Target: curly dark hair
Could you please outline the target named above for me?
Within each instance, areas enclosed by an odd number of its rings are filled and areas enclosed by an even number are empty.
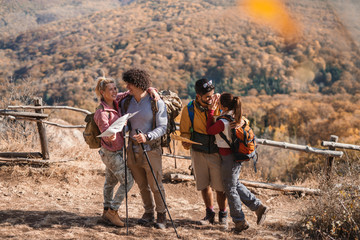
[[[144,91],[146,91],[150,86],[152,82],[150,76],[150,74],[146,71],[141,69],[133,68],[127,71],[122,74],[122,79],[127,83],[133,84],[134,86],[143,90]]]

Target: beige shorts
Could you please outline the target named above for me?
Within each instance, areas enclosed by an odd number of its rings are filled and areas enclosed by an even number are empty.
[[[203,190],[209,186],[216,190],[220,192],[224,192],[221,175],[221,156],[217,153],[209,154],[195,151],[191,150],[191,154],[192,164],[194,171],[196,182],[197,190]]]

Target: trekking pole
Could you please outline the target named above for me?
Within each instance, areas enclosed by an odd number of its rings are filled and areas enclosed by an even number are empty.
[[[123,134],[124,140],[124,148],[123,152],[125,168],[125,196],[126,212],[126,234],[127,236],[129,232],[128,225],[128,199],[127,182],[127,166],[126,143],[126,134],[124,130]]]
[[[180,239],[180,237],[177,232],[176,228],[169,211],[163,195],[161,191],[157,180],[154,173],[153,169],[149,160],[149,158],[147,152],[144,147],[144,144],[142,143],[140,143],[142,149],[149,166],[152,174],[155,181],[161,197],[166,209],[170,219],[173,227],[178,238]],[[142,133],[142,131],[138,129],[135,129],[136,133],[138,134]]]

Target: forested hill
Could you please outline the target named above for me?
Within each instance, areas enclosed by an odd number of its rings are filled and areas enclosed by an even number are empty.
[[[89,99],[94,100],[94,80],[99,74],[99,69],[103,69],[107,75],[118,80],[121,87],[121,75],[124,70],[136,66],[144,67],[149,70],[153,78],[154,85],[160,89],[171,89],[178,92],[182,98],[193,97],[193,81],[204,76],[215,80],[218,91],[230,91],[236,94],[249,95],[303,92],[330,94],[343,93],[356,94],[360,93],[360,56],[356,37],[359,33],[353,28],[346,25],[346,20],[342,16],[352,17],[340,8],[339,1],[305,0],[301,1],[291,0],[285,2],[291,16],[300,26],[301,35],[296,44],[287,45],[283,37],[265,25],[253,21],[236,1],[197,0],[185,1],[168,0],[156,1],[141,1],[119,1],[125,3],[111,9],[99,7],[97,12],[65,18],[54,18],[47,22],[40,22],[30,30],[12,34],[1,34],[0,39],[0,98],[8,98],[10,88],[15,86],[21,89],[22,84],[30,84],[32,90],[40,93],[48,104],[64,104],[72,106],[89,107]],[[63,13],[69,11],[69,5],[58,5],[40,9],[32,8],[30,15],[34,16],[41,11],[42,17],[54,12]],[[102,1],[82,0],[77,4],[94,4]],[[8,15],[1,11],[3,23]],[[21,8],[24,1],[14,1]],[[10,26],[2,24],[1,31]],[[358,7],[356,1],[349,1]],[[1,1],[8,3],[13,1]]]
[[[0,35],[4,36],[15,35],[26,30],[30,30],[51,22],[62,21],[60,20],[75,18],[91,14],[95,12],[113,9],[132,2],[135,0],[75,0],[71,1],[67,0],[58,0],[54,1],[42,0],[0,0]]]

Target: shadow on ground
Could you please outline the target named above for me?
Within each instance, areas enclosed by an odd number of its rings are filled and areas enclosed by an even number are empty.
[[[35,229],[42,228],[51,228],[55,225],[60,226],[65,229],[67,228],[76,227],[91,228],[99,224],[108,225],[106,221],[102,220],[100,216],[84,216],[69,212],[63,211],[33,211],[11,210],[7,210],[3,211],[0,211],[0,224],[21,225],[25,224]],[[135,221],[135,219],[129,219],[129,221]]]

